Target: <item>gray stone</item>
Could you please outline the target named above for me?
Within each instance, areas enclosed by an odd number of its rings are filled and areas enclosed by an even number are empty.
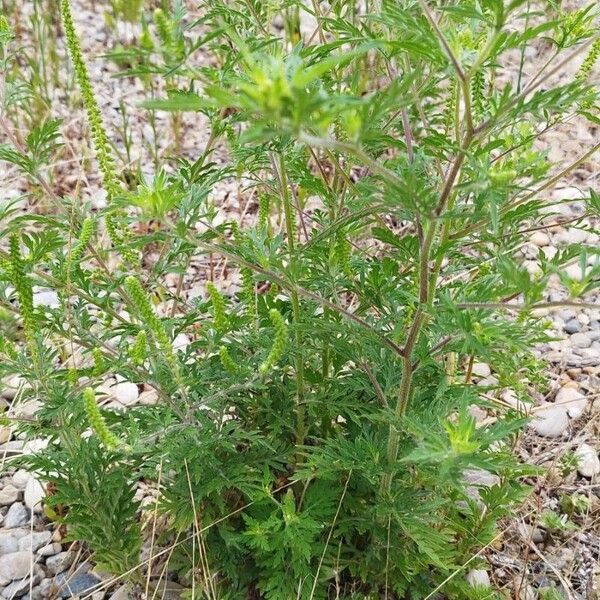
[[[24,493],[24,499],[26,506],[36,512],[42,512],[42,501],[45,496],[45,491],[43,487],[37,479],[32,476],[28,481]]]
[[[43,290],[37,292],[33,294],[33,307],[40,307],[55,308],[59,307],[59,300],[58,295],[55,291],[51,290]]]
[[[23,578],[29,575],[31,567],[34,562],[33,554],[29,552],[15,552],[1,556],[0,559],[0,585],[6,585],[15,580]]]
[[[564,331],[569,334],[573,334],[578,333],[581,329],[582,325],[578,319],[571,319],[565,323],[564,327]]]
[[[491,487],[500,483],[500,478],[496,475],[482,469],[467,469],[463,471],[463,478],[466,484],[487,487]]]
[[[491,376],[491,369],[488,364],[484,363],[474,363],[472,369],[472,374],[478,377],[485,378]]]
[[[42,579],[39,585],[40,591],[42,598],[47,598],[52,595],[52,591],[54,586],[54,581],[50,578]]]
[[[32,476],[31,474],[24,470],[20,469],[13,474],[12,479],[13,485],[19,489],[24,490],[26,487],[27,483]]]
[[[567,429],[569,425],[569,419],[567,411],[563,406],[556,406],[549,404],[544,406],[541,410],[537,411],[535,417],[530,423],[538,435],[545,437],[553,438],[561,436]]]
[[[473,569],[466,575],[466,579],[469,584],[473,587],[484,587],[488,588],[491,587],[491,584],[489,576],[486,570],[482,569]]]
[[[532,234],[530,239],[531,243],[538,247],[542,247],[550,245],[550,238],[547,233],[541,231],[537,231]]]
[[[109,598],[109,600],[129,600],[133,597],[133,593],[130,585],[126,584],[119,587]]]
[[[86,595],[92,593],[94,588],[102,581],[90,573],[77,573],[70,575],[64,572],[56,577],[55,582],[58,588],[58,595],[62,598],[67,598]]]
[[[478,386],[485,387],[496,387],[500,384],[497,378],[493,376],[488,376],[488,377],[481,379],[477,384]]]
[[[22,527],[29,523],[30,513],[23,503],[15,503],[10,506],[7,514],[5,515],[4,526],[6,529]]]
[[[23,531],[27,534],[26,530],[10,529],[12,530],[0,530],[0,556],[18,551],[18,546],[19,536],[15,534],[19,531]]]
[[[150,585],[151,589],[155,590],[155,595],[163,600],[180,600],[185,592],[189,593],[189,590],[174,582],[162,579],[159,581],[151,580]]]
[[[600,473],[600,460],[597,451],[591,446],[584,443],[578,447],[575,453],[578,463],[577,471],[584,477],[590,478]]]
[[[572,384],[568,384],[559,390],[555,398],[555,404],[565,408],[570,418],[576,419],[582,416],[587,406],[587,398]]]
[[[48,531],[43,531],[41,532],[33,532],[28,536],[24,537],[19,540],[19,550],[30,550],[35,552],[42,547],[46,545],[50,542],[52,534]]]
[[[43,572],[38,565],[33,565],[33,576],[29,575],[29,576],[17,579],[10,584],[2,591],[1,596],[7,600],[11,600],[14,598],[23,596],[28,593],[31,587],[36,585],[43,575]]]
[[[15,503],[18,499],[20,491],[12,485],[8,483],[4,488],[0,490],[0,506],[6,506]]]
[[[46,557],[53,556],[61,552],[62,548],[62,544],[54,542],[41,547],[37,552],[38,555]]]
[[[592,341],[587,333],[574,333],[570,338],[570,342],[573,347],[578,348],[588,348],[592,345]]]
[[[49,574],[54,575],[63,571],[69,568],[73,562],[75,558],[75,552],[65,551],[59,553],[54,556],[49,557],[46,562],[46,567]]]
[[[1,426],[0,429],[0,444],[2,444],[6,443],[10,441],[12,437],[12,428],[9,426]],[[0,409],[0,412],[4,412],[4,411]]]
[[[138,388],[136,384],[125,381],[115,385],[112,390],[112,394],[118,402],[126,406],[129,406],[137,401],[139,394]]]

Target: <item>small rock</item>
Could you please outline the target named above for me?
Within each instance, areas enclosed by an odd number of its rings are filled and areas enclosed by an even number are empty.
[[[573,334],[578,333],[581,329],[582,325],[578,319],[573,318],[566,322],[563,328],[565,332],[569,334]]]
[[[520,400],[515,391],[511,389],[507,389],[501,394],[501,399],[510,406],[520,412],[526,413],[528,411],[529,405],[521,400]]]
[[[592,345],[592,341],[587,333],[575,333],[570,337],[570,341],[571,345],[575,348],[588,348]]]
[[[4,555],[0,557],[0,585],[7,585],[12,581],[26,577],[30,573],[31,567],[34,562],[34,557],[30,552],[24,551],[22,552],[16,552]]]
[[[491,369],[488,364],[484,363],[474,363],[472,369],[472,374],[478,377],[485,378],[491,376]]]
[[[33,477],[31,477],[27,483],[24,493],[24,499],[26,506],[35,512],[42,512],[42,501],[45,496],[45,490],[38,480]]]
[[[489,416],[485,410],[474,404],[469,406],[468,410],[470,415],[474,418],[477,424],[481,423]]]
[[[487,487],[491,487],[500,483],[500,478],[496,475],[493,474],[488,471],[481,469],[467,469],[463,471],[463,478],[466,484]]]
[[[486,570],[482,569],[473,569],[466,575],[466,579],[469,584],[473,587],[484,587],[488,588],[491,587],[491,584],[489,576]]]
[[[0,394],[2,398],[9,401],[13,401],[17,395],[20,389],[26,385],[26,383],[21,377],[17,376],[9,377],[1,382],[1,390]]]
[[[19,490],[9,483],[7,486],[0,490],[0,506],[5,506],[10,505],[14,503],[18,500],[19,494]]]
[[[33,532],[28,536],[24,537],[19,540],[19,550],[23,551],[28,550],[35,552],[50,541],[52,533],[48,531],[43,531],[41,532]]]
[[[179,333],[173,341],[173,350],[178,351],[185,352],[187,348],[190,344],[190,338],[185,334]]]
[[[126,406],[135,403],[139,395],[138,387],[136,384],[129,382],[122,382],[115,385],[112,390],[113,395],[117,401]]]
[[[140,394],[137,402],[141,405],[154,405],[158,404],[158,395],[157,390],[152,389],[145,391]]]
[[[522,584],[518,590],[518,600],[537,600],[537,595],[535,590],[531,585],[523,586]]]
[[[76,573],[72,575],[68,573],[62,572],[55,579],[58,589],[58,595],[62,598],[67,598],[86,595],[91,593],[94,587],[101,583],[101,580],[89,573]]]
[[[26,401],[18,403],[17,405],[13,405],[13,411],[15,416],[27,419],[32,419],[40,408],[43,406],[40,400],[35,399],[31,399]]]
[[[488,376],[478,381],[477,385],[483,387],[496,387],[500,384],[497,378],[493,376]]]
[[[49,557],[46,562],[46,568],[49,574],[54,575],[63,571],[69,568],[73,562],[75,558],[74,552],[69,551],[65,551],[59,553],[54,556]]]
[[[518,524],[518,530],[522,538],[527,542],[531,541],[537,544],[544,542],[545,536],[544,531],[538,527],[530,525],[524,524]]]
[[[16,579],[2,591],[1,596],[7,600],[13,600],[13,598],[22,596],[29,591],[30,587],[36,585],[43,575],[43,572],[39,566],[34,564],[33,567],[33,576],[31,576]]]
[[[41,597],[43,598],[47,598],[51,596],[52,590],[54,584],[53,580],[49,578],[44,578],[46,579],[42,579],[39,585]]]
[[[532,243],[536,246],[540,247],[549,246],[550,242],[550,237],[545,232],[541,231],[537,231],[532,234],[530,239],[531,243]]]
[[[583,278],[583,273],[581,268],[579,264],[568,265],[565,269],[565,273],[572,279],[575,281],[581,281]]]
[[[0,444],[3,444],[11,440],[12,434],[12,428],[9,426],[1,426],[0,429]]]
[[[588,237],[588,232],[584,230],[576,228],[571,227],[560,232],[556,237],[556,241],[563,244],[576,244],[585,242]]]
[[[45,556],[46,557],[55,555],[61,552],[62,548],[62,544],[55,542],[45,545],[36,552],[41,556]]]
[[[6,516],[5,514],[4,527],[7,529],[22,527],[29,523],[30,515],[29,511],[24,504],[18,502],[11,505]]]
[[[567,410],[562,406],[549,405],[544,406],[542,410],[537,411],[535,418],[531,421],[531,425],[538,435],[552,438],[561,436],[567,429],[569,425],[569,420]]]
[[[19,550],[18,543],[20,538],[28,534],[30,532],[25,529],[14,529],[6,530],[0,530],[0,556],[16,552]]]
[[[19,489],[23,490],[26,488],[28,480],[33,476],[23,469],[19,469],[13,474],[12,479],[13,485]]]
[[[121,586],[110,596],[109,600],[130,600],[133,596],[131,586],[127,584]]]
[[[557,394],[555,400],[555,404],[563,406],[567,411],[570,418],[576,419],[582,416],[587,406],[587,400],[585,396],[578,391],[578,389],[571,384],[567,384],[560,389]]]
[[[33,294],[33,306],[38,307],[43,306],[49,308],[58,308],[60,304],[59,301],[58,295],[55,291],[51,290],[44,290],[42,291],[38,291]]]
[[[578,447],[575,453],[578,463],[577,469],[580,475],[587,478],[591,478],[600,473],[600,460],[595,449],[589,445],[584,443]]]
[[[155,595],[163,600],[180,600],[185,592],[189,593],[190,590],[185,588],[179,584],[168,580],[161,579],[161,581],[151,580],[150,585],[151,589],[155,589]]]

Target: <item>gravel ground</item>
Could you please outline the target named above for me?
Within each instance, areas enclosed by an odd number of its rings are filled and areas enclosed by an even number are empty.
[[[564,598],[582,600],[600,598],[600,441],[600,303],[598,308],[543,310],[539,318],[551,319],[554,340],[535,350],[546,365],[551,390],[542,397],[532,389],[526,397],[508,389],[499,389],[492,367],[482,363],[473,365],[474,380],[488,398],[531,414],[531,421],[515,450],[525,462],[545,468],[544,475],[530,481],[534,490],[525,504],[503,526],[493,545],[483,551],[488,568],[462,572],[472,583],[492,584],[516,599],[544,598],[544,589],[553,588]],[[11,457],[40,449],[44,440],[26,442],[14,438],[11,427],[0,427],[0,598],[34,600],[53,597],[90,596],[96,600],[106,597],[122,600],[131,596],[131,589],[112,581],[88,562],[85,548],[63,541],[64,531],[49,521],[43,514],[44,485],[26,472],[11,468]],[[130,78],[112,79],[106,75],[118,68],[100,57],[115,34],[104,29],[101,8],[77,0],[74,11],[87,56],[93,58],[90,69],[104,114],[116,132],[122,127],[119,100],[127,100],[134,151],[130,162],[153,168],[147,149],[154,143],[154,132],[137,103],[145,98],[141,85]],[[551,258],[563,245],[575,242],[598,243],[597,223],[584,216],[583,196],[588,188],[598,189],[599,157],[584,163],[547,194],[549,200],[561,200],[559,215],[551,214],[531,232],[529,243],[521,250],[523,263],[532,274],[539,270],[538,251]],[[89,156],[83,114],[73,113],[65,101],[64,91],[57,91],[52,100],[51,114],[64,117],[63,130],[69,143],[54,182],[65,194],[77,188],[99,208],[105,202],[94,175],[87,175],[81,166]],[[550,158],[567,166],[597,139],[598,130],[576,119],[543,135],[537,143],[548,150]],[[104,387],[108,407],[123,410],[129,406],[157,402],[153,392],[130,382],[108,379]],[[251,217],[254,208],[239,182],[232,182],[217,189],[214,199],[225,211]],[[191,158],[204,148],[208,134],[201,116],[184,115],[181,153]],[[35,401],[20,402],[21,384],[15,379],[1,383],[0,404],[13,416],[33,415],[37,407]],[[18,196],[27,190],[15,171],[0,165],[0,181],[4,180],[5,197]],[[161,152],[167,153],[174,147],[168,115],[158,113],[156,126]],[[205,292],[196,263],[184,281],[188,300]],[[543,47],[527,54],[526,73],[533,73],[545,60]],[[473,471],[465,475],[473,486],[493,485],[495,479],[489,473]],[[55,292],[38,290],[33,301],[40,306],[57,304]],[[557,277],[552,283],[547,299],[560,302],[567,294]],[[140,485],[139,497],[150,512],[156,497],[153,490]],[[180,597],[177,584],[171,582],[159,589],[161,596]],[[581,267],[576,260],[567,270],[574,279],[582,279]],[[135,33],[130,26],[116,32],[123,44]],[[477,408],[473,413],[482,424],[494,415]],[[227,160],[225,149],[218,148],[213,158],[219,163]],[[224,291],[236,285],[234,273],[223,281]],[[175,345],[183,349],[192,340],[180,334]],[[578,66],[577,61],[557,77],[569,78]],[[548,517],[548,510],[564,518],[562,526]],[[570,455],[578,456],[578,467],[568,467]],[[589,303],[598,303],[597,292],[584,299]],[[508,64],[506,78],[513,72]]]

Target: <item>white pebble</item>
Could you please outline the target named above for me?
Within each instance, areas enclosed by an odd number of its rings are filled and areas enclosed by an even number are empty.
[[[32,476],[27,483],[24,494],[24,499],[26,506],[35,512],[42,512],[42,501],[45,496],[45,490],[39,481]]]
[[[24,469],[19,469],[13,474],[12,479],[13,485],[19,489],[24,490],[26,487],[28,482],[33,476]]]
[[[478,377],[485,378],[491,375],[491,369],[488,364],[484,363],[474,363],[472,369],[472,374]]]
[[[58,295],[55,291],[51,290],[42,290],[44,291],[39,291],[33,294],[33,306],[36,307],[44,306],[48,308],[55,308],[59,307],[59,300]]]
[[[466,579],[469,584],[473,587],[484,587],[488,588],[491,587],[491,584],[489,576],[486,570],[480,569],[473,569],[466,575]]]
[[[534,419],[532,420],[531,425],[538,435],[553,438],[561,436],[567,429],[569,425],[569,420],[567,410],[561,406],[549,405],[544,406],[542,410],[537,411]]]
[[[575,450],[575,455],[578,461],[578,471],[583,477],[590,478],[600,473],[600,460],[595,449],[589,445],[584,443]]]
[[[530,240],[535,246],[540,247],[548,246],[550,243],[550,239],[548,234],[542,231],[535,231],[532,235]]]
[[[555,404],[563,406],[567,411],[570,418],[576,419],[582,416],[587,406],[587,401],[584,395],[580,393],[577,389],[570,384],[565,385],[558,392],[555,399]]]
[[[112,394],[117,401],[126,406],[133,404],[138,398],[139,394],[138,388],[136,384],[129,382],[122,382],[115,385],[112,389]]]
[[[23,551],[19,552],[14,552],[0,557],[0,585],[6,585],[15,580],[24,578],[29,574],[31,567],[34,563],[34,558],[30,551]]]
[[[578,348],[589,348],[592,342],[589,336],[585,333],[574,333],[570,338],[570,342],[573,347]]]

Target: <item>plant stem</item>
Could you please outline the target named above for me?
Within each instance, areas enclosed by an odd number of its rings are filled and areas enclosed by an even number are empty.
[[[395,411],[396,422],[405,415],[410,399],[413,378],[412,355],[419,338],[422,327],[426,320],[428,311],[432,304],[435,296],[435,278],[430,282],[430,259],[432,246],[438,229],[438,220],[446,208],[454,186],[473,136],[472,131],[467,124],[467,131],[460,151],[455,160],[446,180],[432,218],[427,229],[426,235],[421,247],[419,265],[419,302],[403,349],[402,370],[400,389]],[[387,461],[389,470],[384,474],[381,484],[381,491],[389,493],[393,479],[391,468],[398,458],[399,431],[395,423],[391,423],[389,431],[387,450]],[[433,284],[433,291],[430,293],[430,283]]]
[[[295,361],[295,370],[297,391],[296,404],[296,445],[303,445],[305,436],[305,403],[304,366],[301,335],[298,326],[301,316],[298,292],[294,288],[290,292],[294,325]],[[275,168],[275,172],[278,176],[283,203],[284,215],[290,258],[290,269],[296,276],[296,265],[294,231],[294,217],[283,157],[279,157],[279,169]]]

